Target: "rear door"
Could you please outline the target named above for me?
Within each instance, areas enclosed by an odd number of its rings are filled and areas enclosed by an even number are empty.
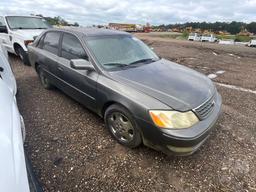
[[[53,84],[57,86],[59,82],[57,76],[56,77],[57,69],[57,65],[59,61],[59,46],[61,34],[61,32],[55,31],[49,31],[43,36],[41,38],[37,47],[35,51],[37,52],[37,59],[36,59],[41,68],[45,71],[47,76]]]
[[[96,110],[96,86],[98,77],[98,73],[96,71],[78,70],[74,69],[70,67],[70,59],[82,59],[89,60],[88,56],[82,45],[80,40],[77,37],[70,33],[65,32],[63,35],[61,45],[60,58],[58,64],[57,71],[58,69],[58,76],[63,80],[62,90],[92,110]]]

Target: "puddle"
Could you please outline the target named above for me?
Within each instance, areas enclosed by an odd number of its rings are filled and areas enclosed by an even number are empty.
[[[213,79],[217,77],[217,75],[215,74],[210,74],[207,76],[211,79]]]
[[[241,87],[240,87],[233,85],[226,84],[220,83],[215,82],[215,84],[219,85],[220,86],[235,90],[246,92],[256,94],[256,91],[254,90],[248,89]]]
[[[220,70],[216,72],[208,75],[209,78],[212,79],[216,78],[217,76],[222,74],[226,72],[224,70]]]
[[[189,57],[189,58],[186,59],[194,60],[197,59],[193,57]]]
[[[223,70],[219,70],[221,71],[218,71],[214,74],[222,74],[226,72]]]
[[[238,59],[242,58],[241,57],[231,53],[230,53],[227,55],[234,57],[236,57]]]

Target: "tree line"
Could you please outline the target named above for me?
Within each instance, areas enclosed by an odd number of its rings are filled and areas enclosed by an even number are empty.
[[[188,27],[192,27],[194,29],[199,28],[203,30],[208,30],[214,32],[222,31],[226,31],[232,34],[236,34],[244,30],[247,30],[248,32],[256,34],[256,22],[247,23],[241,22],[231,21],[233,22],[217,22],[213,23],[203,22],[189,22],[181,24],[172,24],[155,26],[153,27],[160,28],[161,28],[166,30],[175,28],[184,29]]]
[[[78,26],[80,25],[76,22],[73,24],[70,23],[66,21],[66,20],[59,16],[53,17],[44,17],[43,15],[39,14],[35,15],[43,18],[51,25],[55,25],[66,26]],[[32,13],[31,15],[33,15]]]

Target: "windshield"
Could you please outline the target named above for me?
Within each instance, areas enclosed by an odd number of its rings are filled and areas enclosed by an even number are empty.
[[[155,61],[159,59],[157,55],[146,45],[141,41],[134,37],[126,35],[118,35],[116,36],[93,37],[87,37],[86,40],[89,47],[95,56],[100,65],[107,69],[119,68],[123,66],[129,66],[137,64],[142,64],[149,63]]]
[[[7,22],[11,30],[12,29],[46,29],[51,27],[44,19],[35,17],[27,17],[13,16],[9,16],[7,17],[6,18]]]

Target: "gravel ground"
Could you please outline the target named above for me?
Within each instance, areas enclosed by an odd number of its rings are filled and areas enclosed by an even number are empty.
[[[209,139],[194,155],[186,157],[179,157],[167,156],[161,153],[142,146],[136,149],[128,149],[116,143],[104,127],[103,120],[55,88],[50,91],[43,89],[33,68],[22,65],[17,57],[10,55],[10,61],[16,77],[19,91],[17,97],[18,104],[25,121],[27,133],[25,148],[33,164],[35,172],[45,191],[183,191],[256,191],[256,98],[255,94],[229,89],[222,87],[217,87],[223,98],[223,115]],[[139,37],[150,43],[161,56],[184,64],[206,74],[219,70],[225,70],[225,73],[217,77],[216,81],[248,88],[255,89],[255,56],[256,49],[243,49],[237,48],[206,44],[206,49],[197,43],[148,37],[144,35]],[[240,58],[230,56],[230,54],[239,55]],[[219,56],[213,55],[212,51],[216,52]]]
[[[209,43],[193,42],[180,40],[176,40],[167,38],[160,38],[155,35],[145,34],[137,34],[137,36],[153,47],[154,47],[157,53],[163,57],[168,59],[185,65],[192,68],[205,74],[215,73],[217,71],[223,70],[227,72],[218,78],[217,81],[220,82],[239,86],[256,90],[255,78],[256,68],[256,49],[243,46],[226,45],[222,45]]]

